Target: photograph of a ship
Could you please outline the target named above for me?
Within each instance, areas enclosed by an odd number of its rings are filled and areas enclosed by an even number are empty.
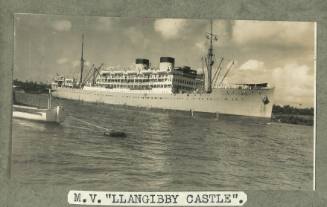
[[[315,73],[315,22],[303,22],[201,19],[137,18],[39,15],[34,14],[16,14],[14,19],[15,37],[13,83],[12,158],[11,178],[21,183],[38,184],[65,185],[91,190],[103,189],[107,190],[148,191],[159,190],[229,190],[233,189],[252,190],[312,190],[314,177],[314,141]]]

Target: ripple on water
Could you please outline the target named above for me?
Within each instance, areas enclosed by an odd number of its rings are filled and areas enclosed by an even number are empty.
[[[38,184],[47,183],[82,186],[86,187],[96,184],[100,188],[116,190],[129,190],[133,189],[154,190],[170,189],[183,190],[199,190],[232,189],[257,190],[311,190],[312,182],[312,145],[313,127],[273,123],[268,125],[258,122],[247,122],[243,120],[228,120],[203,117],[192,117],[185,113],[158,112],[137,110],[128,108],[103,105],[97,105],[54,99],[54,104],[62,104],[69,116],[78,118],[103,127],[127,132],[127,138],[122,139],[103,136],[103,131],[85,123],[80,122],[68,117],[61,126],[55,126],[13,119],[13,156],[12,173],[13,179],[23,183],[34,183]]]

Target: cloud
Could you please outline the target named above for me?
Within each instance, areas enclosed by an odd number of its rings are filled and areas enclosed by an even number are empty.
[[[306,65],[288,64],[283,67],[279,67],[272,70],[272,81],[276,88],[275,92],[279,95],[276,97],[276,101],[283,103],[290,103],[294,105],[301,104],[308,106],[313,105],[314,95],[314,75],[310,72],[310,68]]]
[[[232,70],[226,79],[226,83],[255,83],[266,82],[275,87],[275,99],[274,103],[283,105],[288,104],[297,106],[300,104],[304,106],[313,106],[314,96],[314,74],[312,73],[312,69],[308,65],[295,63],[287,64],[281,67],[265,69],[265,63],[257,60],[248,60],[240,66],[238,70]]]
[[[229,45],[230,44],[230,40],[232,37],[232,33],[233,29],[234,21],[224,20],[215,20],[217,21],[213,21],[213,33],[217,35],[218,41],[213,43],[219,46],[225,45]]]
[[[80,61],[79,60],[75,60],[72,62],[72,66],[75,67],[80,66]]]
[[[56,63],[62,65],[60,64],[64,64],[68,62],[68,59],[66,58],[59,58],[61,59],[57,59],[56,62]]]
[[[292,63],[294,64],[288,64],[281,68],[281,67],[276,68],[272,70],[272,77],[274,82],[282,88],[286,88],[290,89],[293,88],[297,88],[297,87],[305,89],[306,88],[312,88],[313,86],[314,77],[312,73],[310,73],[310,68],[306,65],[300,65],[296,64]]]
[[[95,29],[98,31],[110,31],[112,27],[113,22],[112,18],[104,17],[98,17],[95,23]]]
[[[71,63],[73,67],[80,67],[81,62],[79,61],[81,60],[73,60],[75,61],[71,61],[73,62]],[[87,67],[91,66],[91,62],[87,61],[85,61],[84,64],[84,66],[88,66]]]
[[[207,51],[209,47],[209,42],[210,42],[207,35],[210,31],[210,22],[206,20],[206,21],[201,20],[203,21],[199,22],[194,22],[196,23],[191,22],[187,24],[187,28],[184,31],[184,36],[191,37],[194,35],[196,36],[196,40],[195,41],[191,39],[190,41],[193,41],[194,47],[197,51],[197,53],[199,53],[202,55],[207,52]],[[219,47],[232,47],[231,41],[230,41],[232,37],[232,33],[233,21],[225,20],[214,20],[213,23],[213,34],[216,35],[217,39],[214,38],[213,45],[213,46],[216,50]]]
[[[195,43],[195,47],[199,50],[200,50],[201,53],[204,53],[205,52],[207,48],[206,47],[206,42],[203,40],[200,41]]]
[[[137,44],[144,41],[144,34],[135,27],[131,27],[125,30],[125,35],[130,39],[133,44]]]
[[[235,21],[233,25],[233,39],[236,43],[243,44],[249,44],[282,45],[287,46],[291,45],[308,46],[313,46],[314,24],[311,22],[284,22],[250,21]]]
[[[85,61],[84,64],[85,66],[90,67],[91,66],[91,62],[87,61]]]
[[[72,27],[72,23],[70,21],[66,20],[56,20],[58,21],[54,21],[52,24],[52,27],[57,31],[70,31]]]
[[[187,20],[183,19],[159,19],[154,22],[154,27],[155,31],[159,32],[165,39],[176,39],[183,30],[187,25]]]
[[[260,70],[264,70],[264,62],[252,59],[250,60],[249,60],[242,64],[239,68],[239,70],[245,70],[243,71],[249,70],[256,71]]]

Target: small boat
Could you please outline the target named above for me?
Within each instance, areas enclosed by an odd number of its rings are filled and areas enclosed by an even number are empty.
[[[117,131],[108,131],[104,132],[105,137],[106,136],[115,137],[119,137],[123,138],[127,137],[127,134],[125,132]]]
[[[61,106],[57,106],[52,108],[46,109],[45,107],[45,109],[34,107],[18,105],[13,105],[13,117],[15,118],[19,118],[31,120],[46,122],[50,122],[61,123],[64,119],[63,107]]]
[[[28,106],[18,105],[13,105],[13,117],[16,118],[26,119],[36,121],[46,122],[55,123],[60,123],[64,121],[64,111],[62,106],[59,106],[51,107],[51,91],[49,90],[48,108],[41,108]]]

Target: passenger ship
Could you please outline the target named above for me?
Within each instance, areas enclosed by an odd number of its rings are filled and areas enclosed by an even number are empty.
[[[273,101],[274,88],[265,83],[255,83],[227,85],[223,83],[224,79],[228,75],[229,69],[223,74],[221,65],[223,58],[213,71],[214,62],[213,41],[217,40],[216,35],[212,33],[212,21],[211,24],[211,31],[207,34],[210,44],[206,57],[202,57],[204,67],[203,74],[199,74],[188,66],[175,67],[175,59],[172,57],[160,57],[160,61],[159,68],[151,67],[149,59],[139,58],[136,59],[134,69],[123,69],[116,67],[111,67],[103,69],[103,64],[98,67],[93,66],[83,78],[84,64],[83,50],[84,48],[84,37],[83,37],[82,45],[80,81],[69,79],[59,75],[52,84],[53,96],[61,98],[90,102],[117,105],[125,105],[129,106],[184,111],[199,112],[269,118],[271,117]]]

